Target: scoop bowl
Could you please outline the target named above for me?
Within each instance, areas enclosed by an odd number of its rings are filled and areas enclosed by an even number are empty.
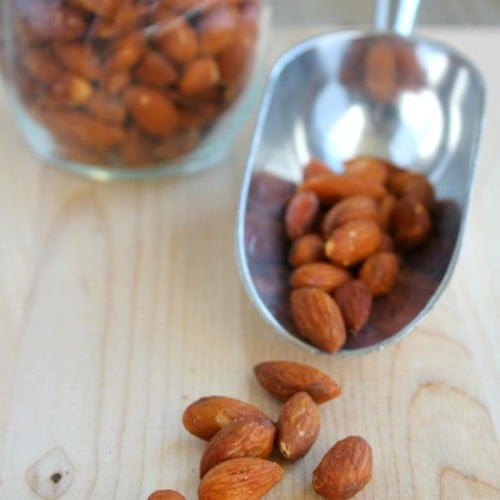
[[[427,243],[406,257],[394,290],[387,296],[375,300],[368,325],[357,336],[350,336],[341,353],[364,353],[384,346],[411,331],[431,310],[447,286],[456,263],[464,233],[482,126],[485,101],[485,87],[481,76],[473,64],[457,51],[441,42],[415,36],[408,37],[386,32],[341,31],[317,36],[295,46],[282,55],[272,68],[262,101],[244,175],[237,218],[237,260],[243,283],[256,308],[275,330],[297,344],[315,352],[320,352],[298,336],[292,321],[288,303],[289,296],[287,255],[289,243],[284,232],[283,215],[286,203],[302,178],[304,165],[313,157],[321,159],[340,172],[345,161],[361,155],[375,156],[410,170],[425,174],[435,186],[437,202],[433,215],[433,232]]]

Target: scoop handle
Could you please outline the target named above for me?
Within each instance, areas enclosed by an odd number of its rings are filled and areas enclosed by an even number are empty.
[[[389,31],[402,36],[408,36],[412,33],[418,14],[420,4],[420,0],[377,0],[374,15],[374,26],[377,31]]]

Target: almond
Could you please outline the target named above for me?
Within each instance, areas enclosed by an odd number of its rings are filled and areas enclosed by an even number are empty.
[[[396,197],[389,193],[387,193],[380,199],[379,204],[379,225],[383,231],[389,231],[391,222],[392,211],[397,200]]]
[[[431,208],[434,202],[434,189],[432,185],[425,175],[416,172],[402,171],[395,171],[389,178],[388,183],[388,187],[391,192],[398,197],[404,197],[409,196],[423,204],[428,208]]]
[[[147,47],[142,33],[135,32],[119,38],[112,43],[108,49],[104,64],[106,72],[118,72],[128,70],[138,62],[145,52]]]
[[[137,126],[129,126],[119,152],[119,155],[124,164],[132,166],[146,166],[151,165],[154,161],[152,146],[152,138],[143,133]]]
[[[422,244],[427,238],[431,229],[431,219],[428,210],[424,204],[410,197],[404,197],[396,202],[391,215],[391,229],[395,244],[403,250],[410,250]]]
[[[201,398],[188,406],[185,410],[183,416],[183,424],[188,432],[204,440],[210,440],[221,428],[230,423],[243,417],[253,417],[268,418],[264,413],[252,405],[234,398],[222,396],[210,396]]]
[[[185,66],[184,71],[179,80],[178,84],[179,92],[185,96],[193,96],[204,93],[214,88],[220,81],[221,76],[216,61],[211,57],[197,58]]]
[[[203,54],[214,55],[220,52],[231,44],[235,38],[238,23],[237,10],[226,5],[222,5],[214,9],[210,10],[203,14],[197,26],[199,37],[200,49]]]
[[[324,243],[321,237],[316,234],[310,233],[302,236],[294,240],[289,250],[288,261],[291,267],[299,267],[314,262],[320,261],[324,259]]]
[[[379,252],[367,258],[361,267],[359,274],[360,279],[368,286],[373,296],[376,297],[388,294],[394,286],[399,272],[399,258],[393,252]]]
[[[337,227],[351,220],[360,219],[369,219],[377,222],[379,220],[378,205],[371,197],[361,196],[353,196],[342,200],[335,204],[325,215],[322,222],[322,229],[324,237],[328,238]]]
[[[170,59],[176,63],[181,64],[185,64],[194,59],[198,53],[199,49],[199,44],[197,34],[190,24],[180,16],[173,15],[170,11],[162,10],[156,20],[154,37],[155,37],[157,47]]]
[[[314,491],[325,498],[333,500],[339,500],[351,498],[364,488],[371,478],[372,474],[372,453],[370,445],[360,436],[349,436],[335,444],[326,454],[313,472],[313,485]]]
[[[228,460],[220,463],[208,471],[202,479],[198,489],[199,500],[258,500],[276,485],[282,478],[284,471],[279,464],[262,458],[245,457]]]
[[[393,252],[394,250],[394,243],[392,238],[390,234],[384,232],[383,234],[382,232],[382,238],[380,246],[378,250],[380,252]]]
[[[315,177],[336,175],[334,171],[326,163],[321,160],[317,158],[312,158],[305,166],[303,171],[303,175],[304,181]]]
[[[168,489],[170,490],[159,490],[154,492],[150,495],[149,495],[147,500],[186,500],[185,496],[184,496],[180,493],[176,491],[172,490]]]
[[[124,0],[68,0],[69,3],[74,6],[105,17],[113,17],[117,12],[121,5]]]
[[[351,266],[359,263],[366,258],[377,251],[380,246],[382,238],[382,234],[378,225],[372,220],[361,219],[357,220],[352,220],[335,229],[325,245],[325,254],[333,263],[344,266]]]
[[[167,136],[173,133],[177,127],[178,121],[177,110],[167,94],[157,89],[143,85],[135,85],[128,88],[125,94],[125,105],[133,117],[139,127],[147,133],[155,137],[162,137]]]
[[[202,455],[200,462],[200,477],[202,477],[214,466],[223,461],[234,458],[247,457],[254,457],[267,458],[273,451],[276,432],[276,428],[273,422],[267,418],[259,417],[244,417],[228,424],[216,433],[207,445]]]
[[[314,192],[322,203],[330,205],[344,198],[359,195],[367,196],[376,199],[380,199],[386,191],[382,184],[372,182],[359,175],[321,175],[306,179],[300,186],[300,191],[305,192]]]
[[[169,86],[177,80],[177,70],[174,64],[171,62],[159,52],[155,51],[149,51],[143,58],[135,70],[134,75],[140,82],[151,85],[160,86]]]
[[[317,197],[314,193],[308,192],[300,192],[293,195],[287,206],[285,214],[285,226],[288,237],[292,240],[297,238],[310,231],[314,223],[319,212],[320,205]]]
[[[74,40],[81,37],[85,32],[87,26],[84,17],[76,10],[65,6],[51,0],[39,0],[27,2],[18,2],[16,5],[28,36],[32,39],[41,41]]]
[[[101,91],[95,91],[86,102],[86,108],[89,113],[107,122],[115,124],[121,124],[125,121],[126,115],[126,110],[122,101],[114,96],[111,96]]]
[[[306,392],[318,405],[335,398],[341,394],[341,387],[330,377],[316,368],[311,366],[299,363],[287,361],[270,361],[260,363],[254,367],[254,373],[261,386],[279,399],[285,401],[298,392]]]
[[[100,151],[106,151],[112,149],[120,144],[125,137],[125,133],[122,127],[106,123],[93,117],[91,117],[77,111],[52,111],[44,114],[43,119],[44,123],[51,132],[57,137],[62,140],[67,139]]]
[[[102,83],[102,87],[107,93],[118,96],[129,86],[131,80],[131,76],[129,71],[121,71],[109,73],[103,76]]]
[[[91,46],[83,43],[57,43],[52,46],[57,59],[71,72],[90,81],[96,81],[100,79],[102,72],[100,61],[97,53]]]
[[[371,312],[372,302],[372,294],[370,289],[367,284],[360,280],[352,280],[342,285],[335,290],[333,296],[341,311],[346,327],[350,333],[358,333],[368,321]]]
[[[34,80],[46,84],[51,84],[60,79],[64,72],[62,68],[48,51],[44,49],[34,48],[28,48],[23,50],[20,62],[26,73]]]
[[[306,288],[318,288],[328,292],[332,291],[343,283],[352,279],[351,274],[343,268],[326,262],[314,262],[302,266],[296,269],[291,273],[289,281],[290,285],[293,289]]]
[[[290,298],[291,313],[299,334],[303,338],[315,346],[327,352],[336,352],[344,345],[346,338],[345,326],[343,320],[340,310],[334,300],[325,292],[319,289],[307,288],[304,288],[292,291]]]
[[[89,82],[84,79],[69,73],[64,74],[51,85],[49,101],[52,105],[72,106],[76,107],[86,103],[91,97],[93,93],[93,88]]]
[[[355,174],[362,175],[367,179],[375,183],[384,184],[387,180],[389,172],[387,164],[383,161],[373,157],[360,156],[348,161],[344,163],[345,172],[349,174]]]
[[[308,393],[304,392],[297,392],[282,406],[277,425],[277,443],[279,451],[287,460],[294,461],[304,456],[310,449],[316,440],[320,429],[320,415],[318,407]]]

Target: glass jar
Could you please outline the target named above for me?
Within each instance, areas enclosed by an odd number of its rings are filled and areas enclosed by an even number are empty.
[[[3,42],[7,77],[14,101],[14,110],[27,141],[42,158],[55,165],[100,180],[146,178],[197,170],[217,163],[229,153],[237,134],[253,109],[262,78],[255,69],[262,20],[260,0],[11,0],[4,2]]]

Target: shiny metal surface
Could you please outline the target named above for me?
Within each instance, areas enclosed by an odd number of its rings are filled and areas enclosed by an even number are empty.
[[[242,189],[237,225],[237,250],[239,267],[244,284],[257,309],[281,334],[309,349],[315,349],[298,339],[289,323],[283,320],[277,308],[256,281],[261,270],[271,276],[273,271],[249,261],[254,258],[252,245],[260,238],[249,225],[253,216],[252,184],[262,173],[294,184],[301,180],[303,167],[311,157],[319,157],[340,171],[344,161],[361,154],[378,156],[408,169],[425,173],[435,185],[437,198],[452,203],[456,214],[456,224],[444,222],[443,231],[447,250],[443,253],[443,242],[437,243],[415,260],[415,273],[421,267],[435,270],[435,285],[429,285],[403,322],[349,348],[349,352],[364,352],[384,345],[413,329],[437,301],[450,279],[458,254],[463,232],[481,130],[485,96],[482,77],[470,62],[455,50],[439,42],[416,37],[408,38],[386,33],[364,33],[353,31],[322,35],[306,41],[291,49],[280,58],[272,70],[263,100],[252,143]],[[391,65],[382,55],[369,64],[366,55],[374,47],[382,47],[385,52],[392,51],[396,64]],[[268,218],[268,226],[275,222],[276,210],[259,209],[259,217]],[[273,292],[276,297],[287,293],[284,280]],[[404,292],[411,301],[412,287],[410,282]],[[382,320],[379,330],[386,328]],[[389,314],[400,314],[392,309]]]

